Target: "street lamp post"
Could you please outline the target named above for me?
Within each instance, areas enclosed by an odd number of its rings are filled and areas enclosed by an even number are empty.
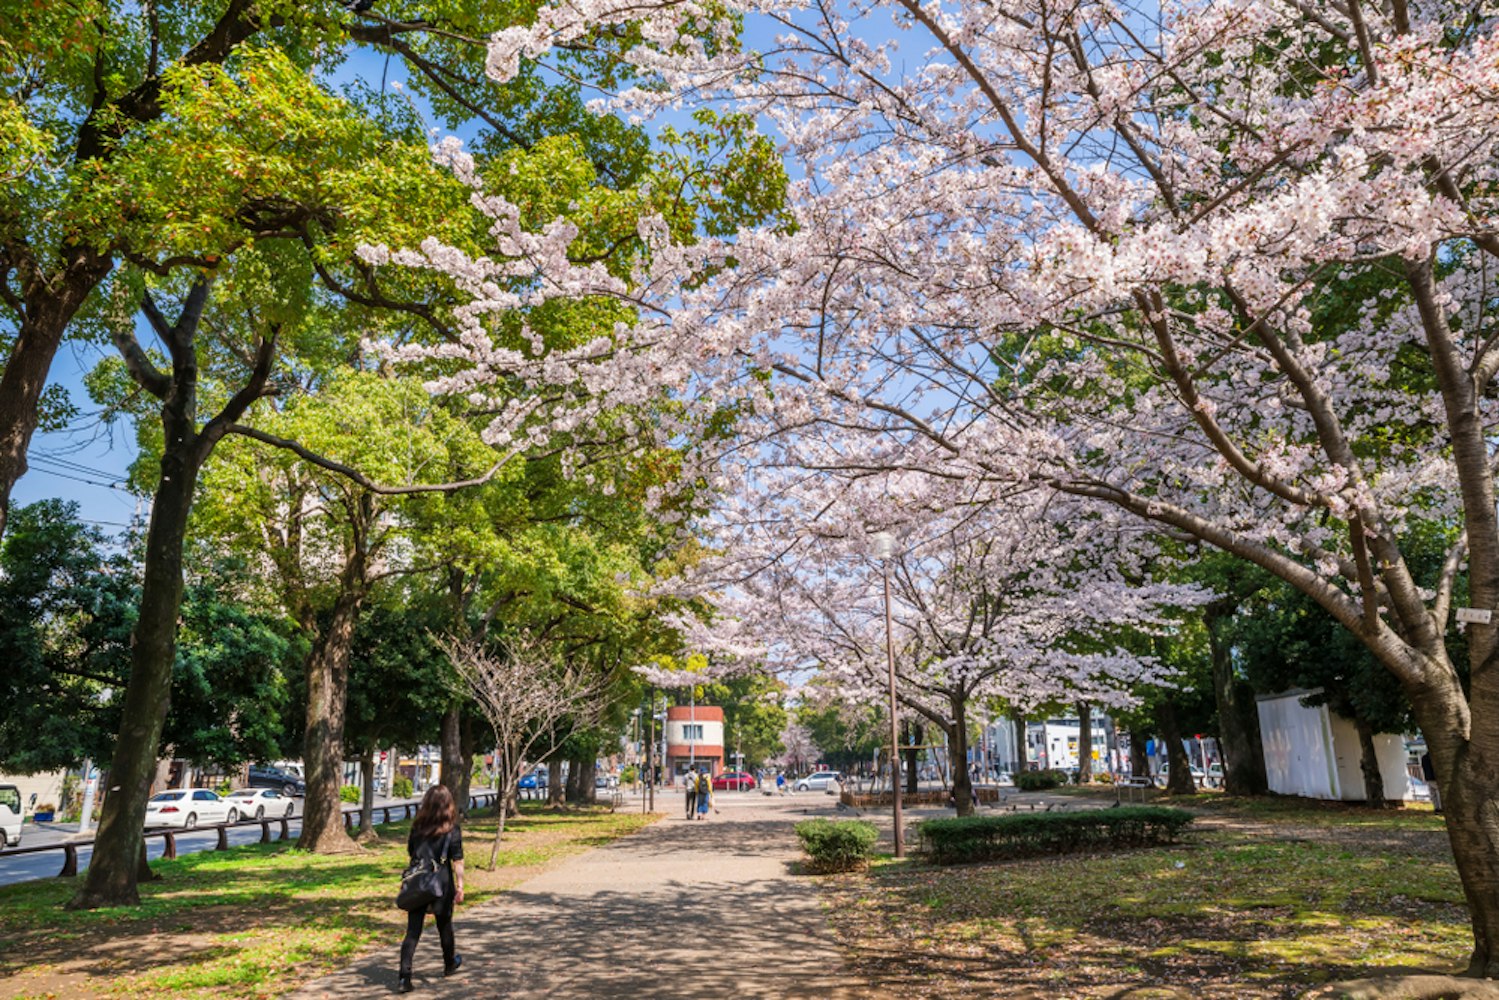
[[[900,785],[899,760],[899,745],[897,711],[898,707],[888,564],[893,552],[893,538],[889,532],[879,532],[873,535],[874,553],[881,561],[882,568],[888,676],[891,743],[891,768],[894,832],[894,857],[904,858],[904,842],[902,812],[902,791]]]

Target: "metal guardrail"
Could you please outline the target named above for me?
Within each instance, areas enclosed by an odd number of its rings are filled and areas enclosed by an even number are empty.
[[[180,834],[211,830],[217,832],[217,840],[214,850],[220,851],[232,849],[228,839],[228,829],[255,826],[261,827],[261,837],[258,843],[265,844],[290,839],[289,825],[291,817],[254,819],[195,827],[191,830],[146,830],[142,838],[162,837],[166,840],[161,860],[172,860],[178,857],[176,838]],[[78,848],[94,845],[95,838],[0,851],[0,860],[27,855],[61,850],[64,854],[63,865],[57,877],[76,877],[78,873]],[[372,812],[383,812],[381,823],[390,823],[392,811],[401,810],[401,818],[411,818],[418,803],[409,802],[372,806]],[[469,796],[468,810],[481,809],[493,804],[498,796],[493,791]],[[363,807],[341,810],[346,831],[353,828],[355,817],[362,815]],[[271,834],[272,824],[280,824],[279,836],[274,839]]]

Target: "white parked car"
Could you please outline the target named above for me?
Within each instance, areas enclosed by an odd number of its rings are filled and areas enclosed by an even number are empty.
[[[241,818],[259,820],[266,818],[292,817],[294,813],[294,801],[280,790],[271,788],[244,788],[231,791],[224,799],[236,810]]]
[[[148,802],[144,825],[148,827],[179,827],[183,829],[192,829],[198,826],[238,821],[239,815],[238,809],[211,790],[198,788],[167,790],[154,796]]]
[[[21,842],[22,810],[22,802],[18,786],[3,783],[0,787],[0,846],[18,847]]]
[[[839,776],[837,772],[829,771],[819,771],[806,776],[795,782],[794,787],[795,791],[824,790],[830,790],[839,784]]]

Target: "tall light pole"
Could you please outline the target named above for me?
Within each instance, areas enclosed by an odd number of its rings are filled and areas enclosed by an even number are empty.
[[[904,843],[900,778],[897,708],[898,707],[890,593],[889,561],[893,554],[894,540],[890,533],[881,531],[872,536],[875,556],[881,560],[883,582],[887,664],[888,670],[891,743],[891,766],[894,832],[894,857],[904,858]]]

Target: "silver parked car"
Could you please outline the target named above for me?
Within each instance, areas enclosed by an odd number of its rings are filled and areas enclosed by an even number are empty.
[[[820,790],[824,791],[834,789],[840,784],[838,772],[828,771],[818,771],[797,780],[793,786],[796,791]]]

